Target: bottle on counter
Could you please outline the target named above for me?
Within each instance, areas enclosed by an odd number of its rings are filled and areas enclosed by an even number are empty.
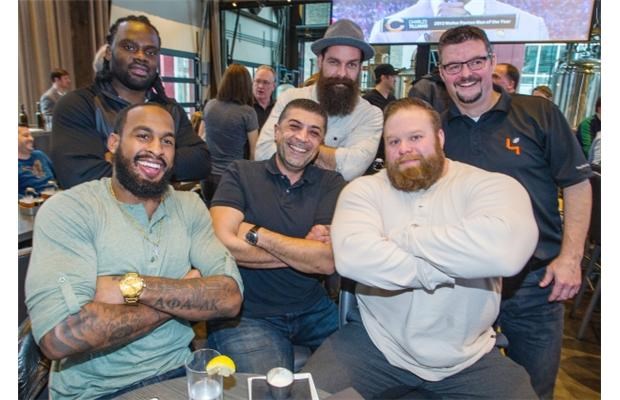
[[[37,127],[40,129],[45,130],[46,128],[46,122],[42,113],[41,108],[40,102],[36,102],[36,115]]]
[[[24,104],[21,104],[20,108],[19,117],[19,125],[28,126],[29,124],[28,120],[28,116],[26,112]]]

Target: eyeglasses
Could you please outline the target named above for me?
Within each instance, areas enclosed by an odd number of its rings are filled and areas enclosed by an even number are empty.
[[[462,71],[463,65],[467,64],[468,68],[472,71],[476,71],[481,69],[485,67],[487,62],[491,58],[491,54],[486,56],[476,57],[466,61],[462,62],[457,62],[445,64],[441,66],[446,73],[450,75],[458,74]]]

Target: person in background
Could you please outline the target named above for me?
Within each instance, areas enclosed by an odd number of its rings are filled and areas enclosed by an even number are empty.
[[[532,90],[532,96],[536,96],[545,98],[551,101],[553,101],[553,93],[551,89],[547,86],[545,85],[541,85],[536,87]]]
[[[138,103],[120,111],[107,142],[113,155],[113,176],[87,182],[55,195],[45,202],[38,212],[34,231],[33,248],[26,280],[26,303],[31,320],[34,338],[44,354],[53,361],[49,379],[50,398],[109,399],[142,386],[185,375],[184,362],[190,354],[190,344],[195,334],[188,322],[235,316],[239,311],[242,300],[242,281],[232,256],[213,233],[210,217],[203,203],[195,193],[176,191],[169,185],[175,154],[175,122],[168,108],[156,103]]]
[[[591,145],[597,134],[597,133],[601,131],[601,99],[599,96],[595,105],[595,113],[589,117],[585,118],[578,126],[577,133],[577,138],[582,147],[584,153],[587,157],[590,152]]]
[[[389,102],[396,100],[393,94],[395,86],[396,77],[398,73],[391,64],[379,64],[374,68],[375,82],[375,87],[362,97],[370,103],[378,107],[383,111]]]
[[[387,168],[374,175],[359,178],[348,184],[339,197],[331,229],[336,269],[342,276],[355,280],[358,306],[348,313],[346,325],[326,340],[307,363],[303,371],[311,373],[318,387],[333,393],[351,386],[366,399],[420,398],[429,399],[448,398],[533,399],[535,395],[525,369],[500,353],[493,324],[499,312],[502,278],[517,273],[535,248],[537,236],[536,224],[527,192],[517,181],[503,174],[493,173],[462,163],[446,159],[442,150],[444,139],[439,114],[421,99],[404,98],[389,104],[385,110],[384,137]]]
[[[206,141],[204,126],[203,114],[202,111],[195,111],[192,115],[191,120],[191,124],[194,131],[200,138]]]
[[[258,122],[257,115],[253,107],[252,80],[247,68],[240,64],[230,64],[226,70],[219,85],[216,98],[208,101],[204,108],[203,117],[207,145],[212,157],[212,173],[203,184],[203,195],[208,204],[212,198],[221,176],[231,162],[240,159],[254,159],[254,152],[258,135]]]
[[[173,171],[173,179],[177,181],[192,181],[206,178],[210,170],[210,158],[206,145],[193,131],[185,110],[173,99],[167,97],[158,73],[161,41],[158,31],[145,16],[131,15],[117,19],[112,25],[106,38],[108,46],[104,57],[103,68],[97,75],[91,86],[73,91],[61,98],[56,107],[52,131],[51,156],[61,187],[68,188],[84,182],[112,175],[111,154],[106,147],[107,139],[113,129],[114,118],[123,109],[133,104],[155,102],[164,105],[174,117],[176,136],[176,160]]]
[[[276,86],[276,74],[272,67],[265,65],[261,65],[256,70],[253,82],[252,91],[254,99],[253,106],[257,115],[259,127],[259,132],[267,119],[275,103],[274,102],[272,96]]]
[[[71,88],[71,83],[72,83],[69,72],[61,68],[54,68],[50,74],[50,78],[52,85],[40,98],[41,111],[45,116],[50,117],[53,115],[53,111],[56,104],[62,96],[64,96]]]
[[[564,302],[577,294],[581,281],[581,264],[591,211],[590,168],[565,117],[555,104],[545,99],[528,95],[509,94],[493,82],[493,72],[497,58],[484,31],[474,26],[460,26],[447,31],[441,36],[438,48],[440,63],[440,72],[452,101],[448,111],[442,114],[446,157],[491,171],[503,173],[513,177],[525,187],[530,196],[539,232],[536,250],[518,275],[503,280],[503,296],[498,323],[508,340],[507,355],[527,370],[537,395],[543,399],[551,399],[559,367],[564,318]],[[558,208],[558,187],[563,191],[564,217],[562,221]]]
[[[378,107],[383,111],[388,104],[396,99],[393,93],[395,86],[396,77],[398,73],[391,64],[379,64],[374,68],[375,81],[376,85],[373,89],[363,96],[369,103]],[[376,172],[382,167],[385,156],[383,141],[380,141],[378,149],[375,158],[375,162],[373,162],[366,172],[366,174],[371,174]]]
[[[267,160],[277,151],[274,139],[275,126],[284,107],[293,99],[303,98],[315,100],[324,108],[328,115],[327,130],[324,143],[320,147],[318,156],[314,163],[321,168],[337,171],[348,181],[362,175],[372,163],[377,151],[381,135],[382,112],[360,96],[359,81],[363,61],[370,59],[374,54],[374,48],[364,41],[364,36],[359,26],[347,19],[341,19],[328,27],[323,38],[314,42],[311,47],[313,53],[317,55],[320,74],[316,84],[300,88],[292,88],[280,94],[269,118],[262,129],[256,146],[256,160]]]
[[[313,352],[324,339],[338,328],[338,309],[329,298],[319,276],[333,273],[334,266],[329,227],[338,196],[345,183],[340,174],[313,166],[312,162],[319,150],[325,134],[327,116],[318,103],[308,99],[294,99],[285,106],[275,127],[276,153],[267,161],[234,161],[224,173],[211,204],[211,212],[215,233],[235,257],[246,288],[242,312],[239,317],[231,320],[210,321],[208,325],[209,346],[234,359],[239,372],[264,374],[274,367],[285,367],[293,371],[294,359],[293,345],[308,346]]]
[[[95,75],[99,73],[103,70],[105,57],[108,48],[108,44],[103,44],[105,45],[100,46],[95,55],[92,62],[92,67],[95,74]]]
[[[444,83],[440,76],[438,68],[434,68],[429,74],[422,76],[419,80],[414,81],[408,93],[408,97],[413,98],[418,98],[423,100],[430,104],[440,114],[446,109],[447,109],[450,102],[450,99],[445,87]]]
[[[45,153],[39,150],[34,150],[34,139],[30,131],[28,126],[18,126],[18,198],[24,197],[27,188],[33,188],[39,196],[43,190],[50,186],[49,181],[55,179],[54,170],[51,161]]]
[[[520,78],[520,74],[518,69],[514,65],[507,63],[498,63],[495,67],[493,74],[493,83],[502,87],[509,93],[512,94],[516,93]]]

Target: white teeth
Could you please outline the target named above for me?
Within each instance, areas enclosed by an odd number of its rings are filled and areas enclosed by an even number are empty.
[[[305,153],[309,150],[302,148],[292,145],[290,145],[291,148],[296,151],[301,153]]]
[[[157,163],[146,161],[138,161],[138,164],[145,166],[149,168],[160,169],[161,167],[161,165]]]

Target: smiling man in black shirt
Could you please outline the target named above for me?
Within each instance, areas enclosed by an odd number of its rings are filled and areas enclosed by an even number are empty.
[[[509,339],[508,356],[525,367],[531,377],[534,389],[542,399],[552,398],[554,385],[559,366],[563,327],[563,301],[572,298],[579,290],[581,279],[581,262],[589,221],[591,204],[590,169],[564,116],[553,103],[541,98],[516,94],[510,95],[498,86],[494,85],[492,75],[497,61],[485,32],[472,26],[462,26],[448,30],[441,36],[439,44],[440,73],[452,102],[448,109],[442,115],[446,154],[449,158],[514,177],[528,190],[539,229],[539,241],[534,254],[519,275],[504,280],[503,297],[499,320],[502,331]],[[558,188],[563,191],[564,207],[564,225],[558,210]]]

